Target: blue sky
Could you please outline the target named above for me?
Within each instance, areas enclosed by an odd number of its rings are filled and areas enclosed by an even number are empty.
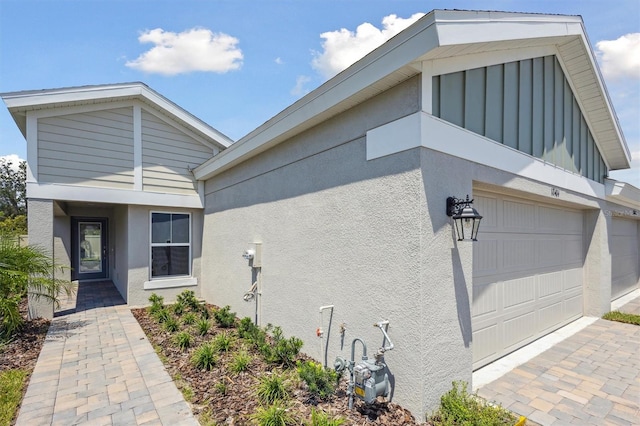
[[[454,1],[372,0],[0,0],[0,92],[141,81],[233,139],[239,139],[315,87],[372,46],[395,33],[417,13],[426,13],[433,9],[475,9],[581,15],[593,48],[599,56],[609,93],[633,158],[633,170],[612,173],[612,177],[640,186],[640,2],[636,0]],[[0,109],[0,156],[15,155],[26,159],[26,143],[3,105]]]

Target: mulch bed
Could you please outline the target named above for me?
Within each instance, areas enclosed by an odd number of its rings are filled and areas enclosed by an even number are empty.
[[[219,333],[225,332],[235,335],[235,330],[218,328],[212,319],[212,326],[208,333],[203,337],[193,328],[181,326],[181,330],[188,330],[194,340],[190,349],[183,351],[174,343],[175,333],[168,332],[150,316],[146,309],[132,309],[133,314],[145,332],[149,340],[161,353],[161,357],[169,374],[174,378],[178,387],[184,389],[185,385],[192,390],[192,396],[188,398],[195,416],[200,416],[205,413],[218,424],[240,425],[251,424],[250,416],[261,406],[255,394],[260,376],[281,371],[281,367],[265,363],[257,352],[247,346],[245,350],[252,355],[253,360],[248,371],[237,374],[231,373],[227,366],[230,362],[234,352],[220,355],[219,363],[210,371],[204,371],[193,367],[190,360],[193,352],[200,344],[211,339]],[[417,422],[409,411],[396,404],[381,400],[369,406],[356,399],[352,410],[348,409],[348,399],[346,395],[346,381],[344,377],[336,394],[327,401],[315,401],[302,386],[294,389],[290,406],[299,419],[309,420],[312,408],[346,419],[345,425],[404,426],[427,424]],[[302,353],[299,359],[308,359]],[[208,305],[213,310],[218,307]],[[226,388],[223,394],[220,388]],[[242,342],[236,341],[236,346]]]
[[[27,321],[27,303],[26,298],[20,303],[20,311],[25,321],[19,331],[8,342],[0,344],[0,371],[15,369],[19,369],[28,370],[29,376],[35,367],[38,357],[46,336],[50,321],[40,318]]]

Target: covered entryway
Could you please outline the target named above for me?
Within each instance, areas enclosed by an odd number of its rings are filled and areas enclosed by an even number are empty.
[[[108,222],[106,218],[83,218],[73,217],[72,220],[72,279],[80,280],[97,279],[103,279],[108,277],[108,244],[107,239],[108,233],[107,224]]]
[[[479,237],[473,251],[473,291],[472,314],[473,338],[473,368],[478,368],[509,353],[581,316],[583,311],[583,216],[581,211],[499,194],[476,192],[474,196],[476,208],[484,215]]]
[[[639,246],[640,242],[638,230],[639,221],[637,221],[614,217],[612,220],[612,226],[611,249],[612,263],[611,267],[612,273],[611,292],[612,300],[620,297],[638,288],[638,282],[640,278],[640,267]]]

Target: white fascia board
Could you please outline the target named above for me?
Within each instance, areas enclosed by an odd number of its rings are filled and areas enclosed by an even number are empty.
[[[421,146],[427,148],[516,175],[589,196],[604,199],[605,189],[603,185],[577,174],[572,173],[539,159],[454,125],[424,112],[418,112],[369,131],[366,137],[366,150],[367,160],[371,160]]]
[[[628,183],[614,180],[612,179],[606,179],[605,181],[606,199],[621,205],[631,207],[636,209],[640,209],[640,189]]]
[[[438,46],[436,33],[432,26],[433,22],[430,13],[401,33],[348,68],[280,113],[215,157],[195,169],[196,180],[205,180],[245,160],[292,135],[298,127],[322,113],[324,113],[392,73],[411,63],[426,52]]]
[[[60,184],[49,184],[27,183],[27,198],[36,199],[48,199],[71,202],[103,203],[110,204],[145,205],[151,206],[178,207],[200,209],[204,208],[202,197],[198,194],[190,195],[162,193],[153,192],[83,186],[66,185]]]

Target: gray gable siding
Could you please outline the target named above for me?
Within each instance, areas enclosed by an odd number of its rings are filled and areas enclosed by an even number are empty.
[[[433,77],[433,114],[449,122],[593,180],[602,183],[608,171],[569,84],[555,56],[547,56],[440,75]]]
[[[133,128],[132,107],[57,116],[38,119],[38,182],[43,183],[59,183],[130,189],[133,184]]]

